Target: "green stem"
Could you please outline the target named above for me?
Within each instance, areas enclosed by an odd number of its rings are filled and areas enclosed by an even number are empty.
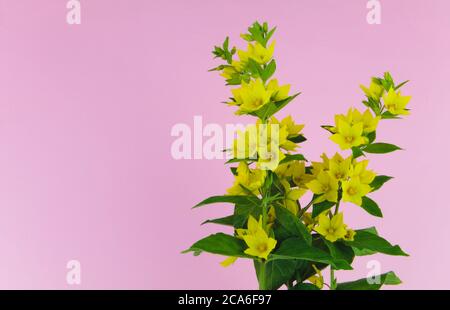
[[[331,265],[330,267],[330,290],[335,290],[336,288],[336,282],[334,273],[334,269]]]
[[[266,277],[265,273],[266,271],[266,264],[263,260],[260,264],[259,273],[258,277],[259,276],[258,280],[259,284],[259,290],[267,290],[265,281]]]
[[[301,211],[299,216],[300,216],[301,219],[302,217],[306,212],[313,204],[314,200],[314,197]]]
[[[334,215],[338,214],[340,204],[340,200],[336,203],[336,206],[335,210]]]

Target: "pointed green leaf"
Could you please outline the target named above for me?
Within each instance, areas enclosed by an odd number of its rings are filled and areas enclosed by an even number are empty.
[[[299,154],[286,154],[284,159],[282,160],[281,160],[279,164],[283,164],[288,162],[297,160],[300,161],[307,161],[307,159],[303,156],[305,155]]]
[[[372,188],[372,192],[377,190],[381,188],[384,184],[385,183],[393,178],[394,177],[383,175],[378,175],[380,176],[376,176],[374,180],[371,182],[370,187]]]
[[[188,249],[182,252],[183,253],[193,252],[196,253],[206,252],[214,254],[218,254],[228,256],[240,257],[249,258],[244,252],[247,247],[243,241],[233,236],[222,233],[216,233],[200,240],[195,243]]]
[[[364,152],[369,153],[380,154],[389,153],[397,150],[401,150],[401,148],[395,145],[387,143],[374,143],[367,145],[368,146],[363,149]]]
[[[251,205],[255,205],[259,206],[260,205],[260,201],[257,197],[251,196],[242,196],[236,195],[238,196],[230,195],[224,195],[222,196],[213,196],[206,199],[194,206],[193,208],[195,208],[210,204],[217,203],[231,203],[236,204]]]
[[[318,287],[313,284],[309,283],[297,283],[297,284],[293,286],[290,290],[321,290]]]
[[[370,279],[365,278],[350,282],[338,283],[336,289],[339,290],[378,290],[384,285],[396,285],[401,284],[401,280],[396,276],[394,272],[387,272],[389,273],[381,274],[378,279],[374,278],[368,278]]]
[[[361,156],[364,156],[364,154],[359,147],[352,147],[352,155],[354,159],[355,159]]]
[[[389,255],[408,256],[398,245],[391,245],[388,241],[377,235],[363,230],[357,230],[353,241],[346,241],[345,243],[350,246],[361,250],[365,249],[385,254]]]
[[[300,93],[298,93],[285,99],[280,101],[274,102],[270,102],[262,107],[258,110],[256,112],[250,113],[250,114],[258,117],[263,120],[267,120],[269,118],[297,97]]]
[[[286,208],[275,205],[275,210],[276,214],[277,222],[285,228],[292,236],[296,236],[300,237],[309,245],[311,245],[312,239],[310,233],[304,224],[300,221],[301,220]]]
[[[231,216],[228,216],[220,218],[212,219],[204,221],[201,225],[208,224],[206,223],[211,223],[223,225],[228,226],[233,226],[234,224],[234,215],[229,215]]]
[[[276,260],[265,262],[261,262],[257,260],[254,260],[255,269],[259,283],[264,283],[265,287],[264,289],[275,290],[279,288],[293,277],[296,269],[296,262],[293,260]],[[261,272],[261,268],[264,263],[264,273]]]
[[[318,248],[309,245],[301,238],[289,238],[281,243],[280,247],[272,254],[269,256],[269,260],[286,259],[290,260],[295,259],[317,262],[326,264],[330,264],[337,269],[343,269],[350,270],[353,268],[344,260],[339,260],[334,258],[326,252]]]
[[[313,204],[313,208],[312,215],[313,218],[318,216],[319,215],[323,212],[327,210],[328,210],[336,204],[333,202],[328,201],[324,201],[319,203]]]
[[[362,202],[361,207],[370,214],[377,217],[383,217],[382,212],[377,203],[370,198],[366,196],[365,196],[363,197],[362,198]]]

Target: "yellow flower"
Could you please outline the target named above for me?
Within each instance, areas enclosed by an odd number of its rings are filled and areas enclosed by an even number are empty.
[[[332,176],[338,180],[343,180],[347,178],[350,168],[352,160],[352,156],[347,157],[349,158],[343,159],[343,157],[338,153],[337,152],[329,162],[329,172]]]
[[[317,178],[311,181],[306,184],[307,188],[311,190],[315,194],[322,195],[316,199],[316,202],[320,202],[326,200],[333,202],[337,202],[338,186],[338,180],[331,176],[327,172],[323,171],[317,175]]]
[[[317,224],[316,218],[313,218],[311,212],[307,212],[302,215],[302,217],[303,221],[309,232],[311,232],[316,224]]]
[[[227,267],[233,264],[237,259],[237,257],[230,256],[220,263],[221,266],[226,267]]]
[[[248,219],[247,229],[241,229],[237,230],[238,239],[239,238],[243,239],[249,248],[244,251],[246,254],[266,259],[269,254],[275,247],[277,242],[275,239],[268,237],[266,232],[262,226],[262,218],[261,216],[258,222],[254,217],[250,215]]]
[[[257,169],[250,169],[245,162],[240,162],[237,168],[237,174],[235,177],[235,181],[232,187],[227,190],[228,195],[248,195],[246,189],[257,195],[259,194],[259,190],[263,184],[266,176],[266,171],[261,170]]]
[[[268,128],[270,129],[272,127],[269,125],[278,126],[278,136],[275,137],[279,138],[276,141],[280,147],[288,151],[293,151],[298,147],[297,144],[289,140],[288,141],[289,131],[289,127],[281,123],[274,117],[273,116],[270,120]],[[274,135],[270,134],[272,130],[269,130],[269,135],[270,140],[274,140]]]
[[[308,282],[309,281],[313,284],[320,289],[322,289],[323,288],[324,280],[320,270],[313,264],[312,265],[313,269],[315,270],[316,274],[308,278]]]
[[[290,84],[279,86],[278,81],[277,79],[271,79],[267,85],[267,89],[273,91],[272,95],[272,99],[275,101],[280,101],[285,99],[289,97]]]
[[[349,108],[346,115],[341,114],[335,115],[335,127],[331,128],[334,133],[339,132],[339,124],[341,120],[352,126],[359,123],[363,123],[363,133],[367,134],[376,130],[378,123],[381,118],[378,116],[374,117],[368,108],[362,113],[355,108]]]
[[[281,164],[278,165],[274,172],[276,173],[278,177],[283,178],[287,178],[291,176],[292,176],[292,171],[291,166],[293,162],[293,161]]]
[[[282,127],[286,127],[288,134],[289,137],[299,135],[305,126],[306,125],[300,124],[296,124],[290,115],[281,120],[280,124]]]
[[[290,186],[289,182],[285,180],[282,180],[281,183],[284,188],[285,192],[284,205],[290,212],[296,215],[298,214],[299,208],[297,201],[306,193],[306,189],[302,189],[296,188],[292,189]]]
[[[246,65],[247,60],[248,62],[248,57],[245,59],[242,59],[241,57],[240,61],[233,60],[232,62],[232,66],[236,69],[237,72],[242,72],[244,69]],[[245,56],[243,57],[245,58]]]
[[[240,131],[237,132],[237,138],[233,142],[233,158],[244,159],[248,158],[251,159],[256,159],[258,143],[258,133],[256,125],[251,124],[247,126],[244,132]]]
[[[395,115],[408,115],[410,111],[406,110],[406,106],[410,100],[412,96],[402,96],[400,91],[396,92],[392,87],[387,94],[383,96],[384,105],[388,110],[390,112]]]
[[[259,109],[270,101],[271,96],[273,92],[272,90],[266,90],[266,89],[261,79],[257,78],[259,79],[249,81],[249,83],[243,82],[242,83],[240,88],[232,89],[232,91],[236,104],[239,105],[239,109],[235,114],[247,114],[255,111]]]
[[[226,66],[222,69],[222,73],[220,75],[226,79],[227,80],[232,78],[235,74],[239,73],[236,68],[232,65],[230,66]]]
[[[247,222],[247,229],[243,228],[240,228],[236,229],[236,232],[237,238],[242,239],[246,235],[254,235],[260,229],[262,229],[262,217],[261,215],[258,222],[254,217],[250,215]]]
[[[312,164],[312,175],[316,178],[318,174],[323,171],[328,171],[329,169],[329,159],[325,153],[324,152],[321,156],[321,157],[323,161],[321,162],[314,162],[314,161],[310,164]]]
[[[268,229],[270,229],[274,223],[276,218],[276,214],[275,209],[274,207],[270,207],[268,212],[267,215],[267,225]]]
[[[309,182],[314,178],[312,175],[306,173],[305,166],[305,162],[301,161],[294,161],[291,166],[292,172],[292,181],[300,188],[307,188],[306,185]]]
[[[346,235],[345,225],[343,221],[343,213],[339,213],[331,218],[331,219],[326,215],[323,214],[319,215],[318,225],[315,229],[315,231],[325,237],[329,241],[334,242],[342,238]]]
[[[343,195],[342,197],[344,202],[351,202],[355,204],[360,206],[362,203],[362,197],[369,193],[371,191],[371,187],[369,185],[361,183],[360,179],[357,176],[356,178],[352,178],[348,181],[343,181],[342,186]]]
[[[375,79],[372,79],[371,83],[368,89],[365,85],[360,85],[360,88],[363,90],[367,97],[374,98],[372,99],[378,100],[380,99],[384,92],[384,90],[383,86],[378,83]]]
[[[278,166],[280,161],[281,161],[286,157],[284,153],[280,150],[278,149],[272,150],[268,149],[269,150],[263,151],[260,149],[258,153],[259,155],[256,165],[258,169],[275,171]]]
[[[345,120],[339,119],[337,129],[338,129],[337,133],[333,134],[330,138],[331,140],[339,145],[342,150],[344,150],[367,143],[368,141],[366,137],[362,136],[363,130],[363,123],[357,123],[353,125],[348,124]]]
[[[260,64],[265,64],[270,61],[273,55],[275,46],[275,41],[273,41],[268,48],[263,47],[259,42],[255,43],[254,45],[250,43],[248,44],[247,53],[248,57],[251,58]]]
[[[307,188],[305,184],[314,179],[314,176],[306,173],[305,166],[305,162],[301,161],[292,161],[287,163],[281,164],[276,168],[275,173],[281,178],[288,178],[292,177],[292,181],[300,188]]]
[[[363,124],[363,132],[365,133],[369,133],[375,131],[377,127],[378,123],[381,118],[382,117],[378,116],[374,117],[369,109],[366,109],[362,115],[357,109],[353,109],[352,114],[354,124],[355,123],[362,122]]]
[[[259,257],[267,260],[269,254],[275,247],[278,242],[274,239],[269,237],[266,232],[262,229],[258,229],[258,230],[255,234],[242,236],[248,247],[243,253],[253,256]]]
[[[372,170],[370,170],[366,169],[368,165],[369,161],[367,160],[363,160],[359,162],[355,160],[352,166],[351,167],[349,175],[351,178],[355,178],[355,177],[359,178],[360,182],[364,184],[370,184],[375,179],[376,175],[376,173]]]
[[[356,234],[357,233],[353,230],[349,228],[345,227],[346,229],[346,235],[342,238],[346,241],[354,241],[354,237]]]

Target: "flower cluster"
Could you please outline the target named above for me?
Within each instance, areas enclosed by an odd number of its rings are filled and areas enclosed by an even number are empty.
[[[382,217],[381,209],[375,201],[367,195],[378,190],[392,177],[378,174],[370,169],[367,155],[387,153],[401,149],[396,145],[377,141],[376,132],[382,119],[397,119],[409,113],[407,105],[411,97],[401,95],[400,89],[406,82],[397,85],[390,74],[386,73],[381,77],[374,77],[368,87],[363,86],[365,111],[351,107],[345,114],[335,114],[334,125],[321,126],[330,133],[330,140],[338,144],[341,150],[349,153],[336,153],[331,157],[323,154],[320,161],[308,161],[297,149],[307,140],[302,132],[304,125],[297,124],[291,116],[278,119],[274,116],[299,94],[290,94],[291,88],[290,84],[282,85],[273,76],[276,70],[276,63],[274,58],[275,42],[271,40],[276,28],[270,29],[267,24],[255,22],[242,37],[248,43],[245,51],[230,46],[228,37],[221,46],[214,47],[213,54],[225,62],[211,71],[219,71],[231,88],[231,98],[225,103],[236,108],[236,114],[255,116],[255,122],[239,132],[229,152],[233,156],[226,164],[238,164],[230,169],[234,176],[234,182],[225,195],[212,196],[199,203],[196,207],[217,203],[232,203],[235,211],[229,216],[205,221],[232,227],[233,234],[217,233],[195,242],[186,252],[193,251],[196,255],[205,252],[227,256],[221,264],[226,267],[232,264],[239,258],[253,259],[260,289],[276,289],[284,285],[291,289],[320,289],[325,286],[331,289],[368,289],[366,281],[338,283],[334,275],[334,270],[349,270],[356,256],[377,253],[392,255],[407,255],[399,246],[391,244],[380,236],[374,228],[352,229],[344,221],[344,213],[354,205],[363,209],[373,216]],[[401,282],[392,271],[381,275],[381,282],[374,289],[386,284],[397,284]],[[324,283],[322,272],[327,266],[330,271],[330,283]]]

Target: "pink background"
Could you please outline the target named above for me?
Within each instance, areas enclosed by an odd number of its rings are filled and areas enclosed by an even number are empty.
[[[447,204],[450,149],[448,145],[450,50],[450,1],[382,0],[382,25],[367,25],[366,0],[338,1],[210,1],[82,0],[82,25],[70,27],[65,21],[66,1],[0,0],[0,288],[169,289],[212,289],[257,288],[251,262],[241,260],[227,270],[218,265],[222,257],[207,255],[196,257],[179,253],[197,239],[224,228],[217,226],[198,226],[203,220],[232,212],[228,205],[191,210],[191,206],[210,195],[223,194],[233,179],[221,160],[173,160],[170,153],[172,125],[179,123],[192,124],[194,115],[202,115],[205,123],[235,123],[243,120],[233,115],[233,110],[220,103],[230,95],[220,76],[206,71],[217,63],[211,59],[210,49],[227,35],[241,48],[243,43],[238,36],[254,19],[264,20],[278,26],[276,56],[278,63],[277,78],[304,93],[280,114],[292,114],[297,121],[308,125],[304,131],[309,139],[302,149],[307,157],[317,159],[323,150],[331,154],[337,149],[319,126],[332,122],[334,114],[346,111],[350,104],[361,108],[362,92],[357,88],[360,83],[368,83],[370,77],[389,69],[398,81],[411,79],[404,92],[412,95],[412,115],[403,121],[384,121],[378,132],[379,140],[398,144],[407,150],[387,156],[372,156],[372,167],[380,173],[396,176],[374,198],[382,207],[385,218],[379,221],[352,205],[346,206],[346,221],[353,227],[377,226],[381,234],[411,254],[409,258],[380,256],[360,258],[353,272],[338,273],[339,279],[355,279],[367,275],[366,262],[374,257],[380,260],[383,272],[393,270],[404,280],[403,289],[450,288],[447,264],[450,260],[450,209]],[[73,287],[66,284],[66,262],[72,259],[80,260],[82,267],[82,285]]]

